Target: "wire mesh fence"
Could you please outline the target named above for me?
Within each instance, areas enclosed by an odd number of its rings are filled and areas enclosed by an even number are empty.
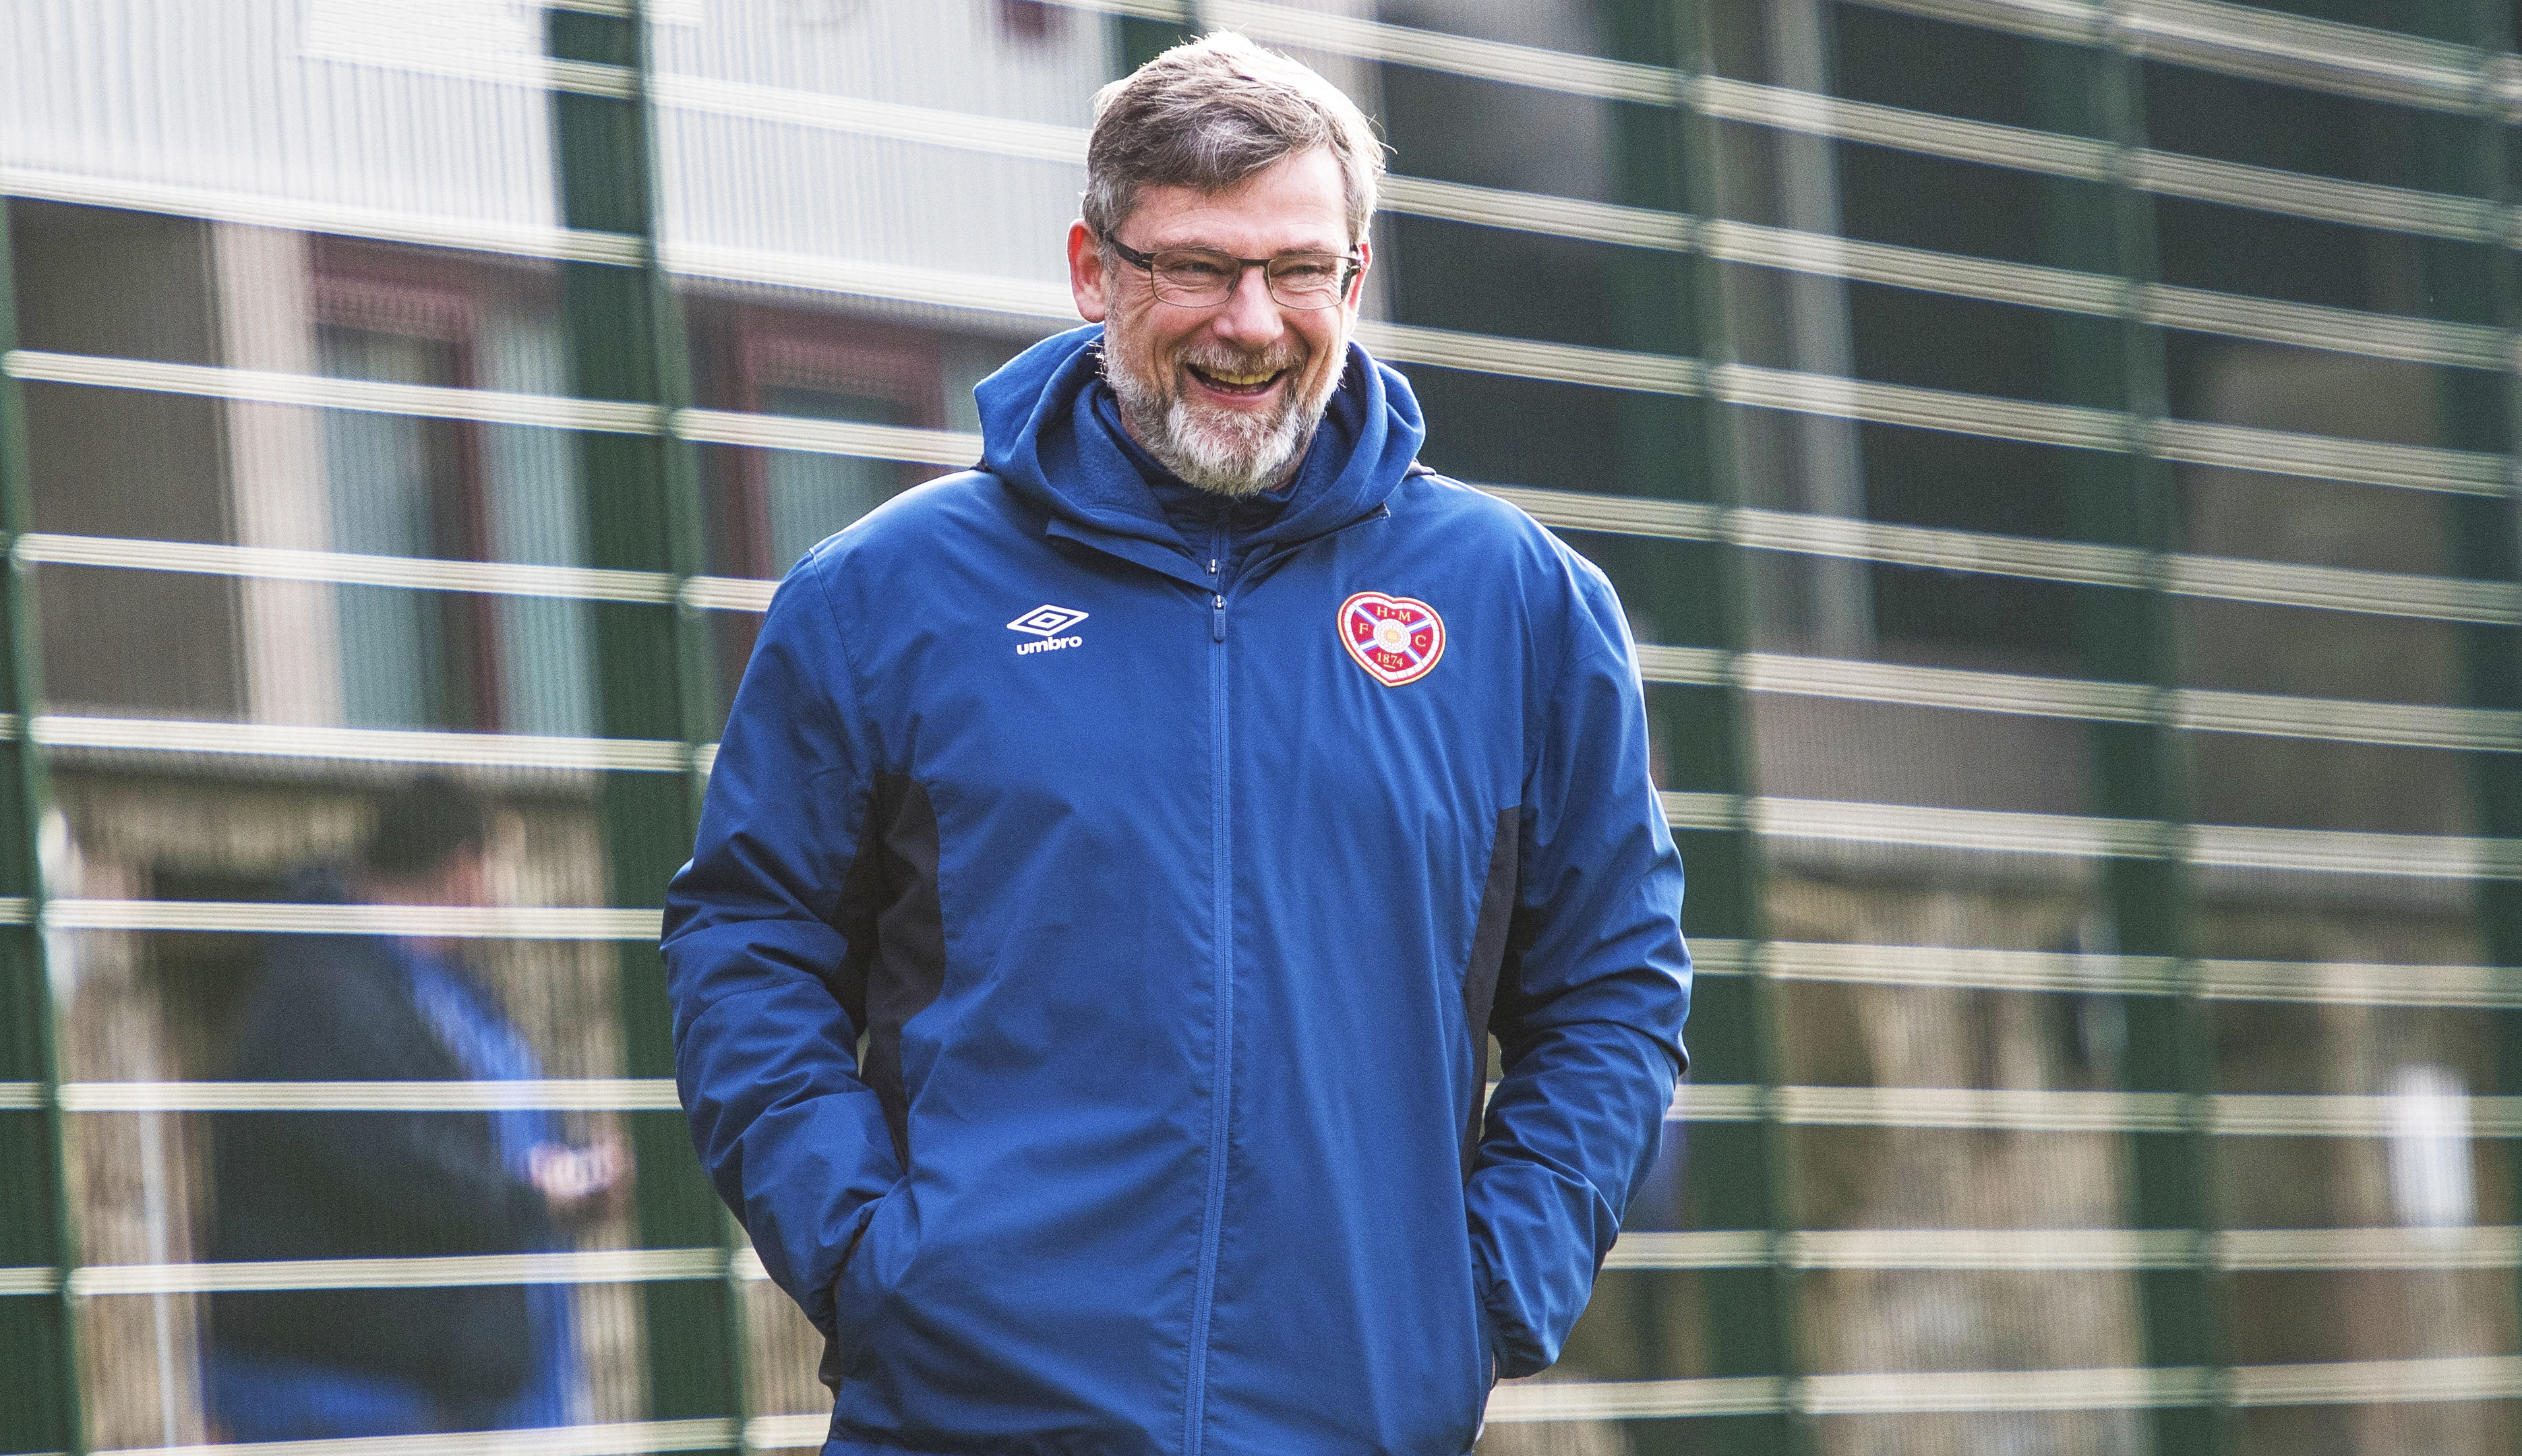
[[[1429,415],[1428,464],[1523,506],[1612,576],[1639,639],[1667,809],[1692,875],[1696,1073],[1566,1358],[1491,1399],[1488,1453],[2503,1451],[2522,1400],[2513,1140],[2522,1136],[2522,540],[2514,512],[2514,159],[2522,66],[2504,10],[2448,3],[1993,0],[885,2],[881,0],[460,0],[34,4],[0,14],[0,181],[15,322],[0,314],[0,466],[11,544],[6,984],[0,1319],[13,1359],[0,1451],[144,1450],[220,1445],[218,1299],[535,1289],[557,1402],[518,1431],[431,1437],[428,1449],[617,1453],[819,1445],[817,1344],[693,1173],[668,1077],[656,913],[770,587],[808,545],[911,486],[978,457],[971,385],[1075,316],[1060,271],[1095,87],[1186,33],[1226,26],[1290,50],[1360,99],[1394,148],[1361,342],[1407,372]],[[461,1111],[534,1117],[554,1146],[626,1148],[634,1193],[529,1247],[218,1258],[240,1193],[223,1127]],[[424,942],[471,967],[522,1059],[497,1076],[244,1076],[240,1042],[276,945]],[[377,805],[422,771],[448,773],[497,806],[476,905],[310,900],[299,872],[356,852]]]

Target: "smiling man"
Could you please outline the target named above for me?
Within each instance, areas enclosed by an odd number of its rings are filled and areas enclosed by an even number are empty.
[[[1163,108],[1178,99],[1151,85],[1112,95],[1089,164],[1101,163],[1067,243],[1072,285],[1082,315],[1104,327],[1104,376],[1128,435],[1176,479],[1230,499],[1277,488],[1292,474],[1341,378],[1356,285],[1372,258],[1364,227],[1372,209],[1372,169],[1380,153],[1363,119],[1334,93],[1356,128],[1333,127],[1323,145],[1282,156],[1218,187],[1137,181],[1137,177],[1238,171],[1196,154],[1215,139],[1166,128]],[[1246,106],[1291,103],[1255,85]],[[1262,288],[1243,287],[1246,272],[1263,273]],[[1357,190],[1346,179],[1352,165],[1365,173]],[[1287,122],[1312,120],[1300,107]]]
[[[670,892],[666,931],[681,1093],[701,1157],[771,1273],[828,1339],[822,1374],[837,1392],[829,1454],[1463,1453],[1476,1438],[1490,1386],[1555,1360],[1644,1170],[1681,1067],[1689,968],[1679,932],[1680,869],[1652,783],[1635,654],[1607,581],[1524,515],[1417,463],[1425,431],[1405,380],[1352,343],[1381,151],[1357,108],[1306,68],[1224,33],[1169,52],[1098,96],[1085,203],[1066,249],[1083,328],[1043,342],[981,385],[983,465],[911,492],[815,548],[778,589],[725,730],[694,856]]]

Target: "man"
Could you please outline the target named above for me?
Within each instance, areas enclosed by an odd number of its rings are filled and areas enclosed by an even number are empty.
[[[1365,117],[1311,70],[1228,34],[1171,51],[1098,96],[1083,218],[1067,237],[1073,290],[1089,327],[1039,344],[983,384],[984,465],[911,493],[820,545],[787,577],[770,610],[717,759],[696,852],[669,894],[667,929],[681,1091],[701,1156],[773,1275],[823,1332],[838,1400],[827,1453],[1455,1453],[1473,1443],[1493,1380],[1548,1365],[1584,1302],[1673,1093],[1687,995],[1678,865],[1649,780],[1641,695],[1619,606],[1601,575],[1514,509],[1416,466],[1422,418],[1404,381],[1351,345],[1379,157]],[[1482,1112],[1493,1029],[1506,1072]]]
[[[213,1132],[216,1208],[212,1257],[220,1261],[515,1253],[567,1247],[560,1232],[620,1206],[619,1146],[566,1147],[548,1110],[388,1112],[263,1111],[221,1114]],[[211,1410],[225,1439],[249,1442],[565,1425],[575,1418],[582,1382],[566,1287],[489,1284],[442,1288],[223,1292],[212,1296],[207,1379]],[[537,1057],[444,938],[276,935],[240,1017],[230,1075],[246,1081],[486,1081],[540,1078]],[[488,805],[454,781],[432,775],[394,794],[382,808],[350,882],[327,867],[300,873],[288,891],[299,902],[487,906]]]

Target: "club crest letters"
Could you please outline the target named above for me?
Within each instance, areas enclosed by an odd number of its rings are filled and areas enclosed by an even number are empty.
[[[1362,590],[1348,597],[1337,611],[1337,629],[1343,646],[1360,666],[1384,686],[1400,686],[1420,680],[1435,667],[1445,651],[1446,634],[1440,615],[1424,601]]]

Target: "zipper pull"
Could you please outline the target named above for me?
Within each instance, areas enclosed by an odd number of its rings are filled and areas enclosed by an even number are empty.
[[[1219,567],[1219,562],[1217,558],[1213,557],[1207,563],[1207,573],[1214,576],[1218,573]]]
[[[1222,594],[1215,594],[1213,598],[1212,627],[1213,631],[1213,640],[1221,642],[1226,639],[1226,600]]]

